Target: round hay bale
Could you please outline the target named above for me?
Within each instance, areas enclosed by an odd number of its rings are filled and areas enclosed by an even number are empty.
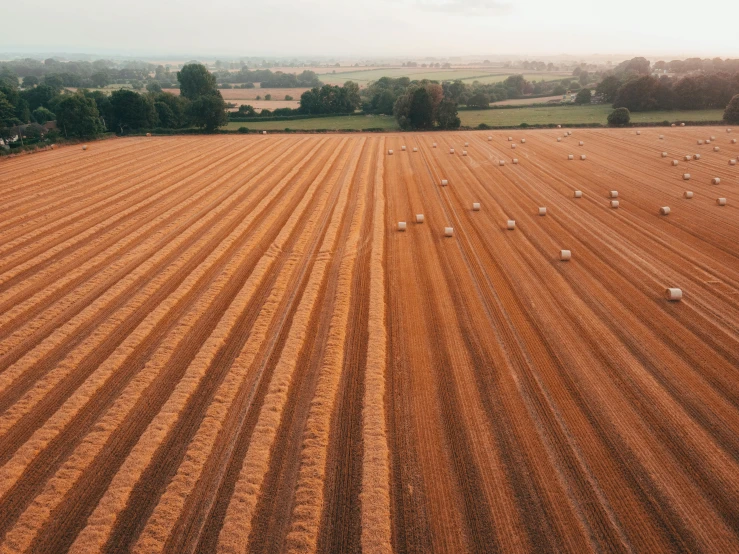
[[[393,150],[391,149],[388,150],[388,155],[393,155]]]
[[[668,215],[670,212],[670,207],[665,206],[660,208],[660,214],[663,215]]]
[[[716,137],[715,136],[711,136],[710,139],[711,140],[716,140]]]
[[[561,137],[558,137],[557,140],[557,142],[561,142],[562,138],[561,140]]]
[[[737,165],[737,161],[736,159],[733,159],[729,160],[729,165],[730,165],[734,166]]]
[[[265,135],[267,134],[267,131],[263,131],[262,134]]]
[[[487,139],[488,141],[492,141],[493,137],[492,136],[488,136]]]
[[[526,139],[524,138],[522,138],[521,141],[522,144],[525,144],[526,143]]]
[[[737,143],[737,139],[731,139],[731,144],[735,144]]]
[[[455,151],[452,147],[450,150],[450,154],[454,154],[455,152]]]
[[[659,135],[659,139],[662,140],[664,140],[664,135]]]
[[[509,141],[509,142],[513,140],[511,136],[509,136],[507,140]]]
[[[707,145],[711,143],[711,141],[712,140],[708,139],[705,141],[705,145],[706,143]]]
[[[684,198],[688,199],[692,199],[693,197],[693,192],[691,191],[685,191],[684,194]]]
[[[684,123],[680,123],[681,128],[682,127],[685,127],[685,123],[683,122]]]
[[[538,215],[541,216],[545,216],[547,212],[547,208],[545,207],[539,207],[538,210]]]
[[[574,155],[570,154],[568,156],[568,160],[574,160]]]
[[[727,133],[731,133],[732,131],[732,129],[731,128],[727,128],[726,131]]]
[[[638,131],[637,129],[636,134],[637,135],[641,135],[641,131]]]
[[[619,206],[619,201],[617,200],[613,200],[609,202],[612,209],[617,209]]]
[[[514,143],[512,143],[511,146],[512,149],[515,149],[516,148],[516,144]]]
[[[666,158],[668,154],[667,152],[662,152],[661,155],[664,158]]]
[[[469,147],[469,143],[467,142],[465,142],[464,145],[465,147]]]
[[[558,124],[557,127],[559,129],[561,129],[561,125]]]
[[[89,148],[88,147],[87,145],[83,145],[82,148],[83,151],[85,151]]]
[[[402,151],[406,151],[406,146],[404,145],[402,145],[401,148]]]
[[[684,175],[683,173],[683,180],[690,180],[691,176],[689,173],[685,173]]]
[[[414,147],[413,150],[413,152],[418,152],[418,148],[416,147]]]
[[[673,122],[671,125],[671,127],[675,127],[676,126]]]
[[[693,158],[695,159],[693,160],[699,160],[701,159],[701,155],[699,154],[695,154]]]
[[[406,229],[406,222],[402,221],[400,222],[398,222],[398,231],[405,231]]]
[[[444,233],[446,237],[452,237],[453,235],[453,228],[451,227],[445,227]]]
[[[467,151],[465,150],[463,150],[462,154],[463,156],[467,156]]]
[[[578,190],[575,190],[574,193],[574,198],[581,198],[582,196],[582,191]]]
[[[515,158],[512,160],[513,164],[518,164],[518,160],[519,159]]]
[[[711,184],[715,185],[719,185],[721,181],[722,180],[718,177],[714,177],[711,181]]]
[[[579,146],[584,146],[584,141],[579,141]]]
[[[446,179],[442,179],[441,182],[441,186],[447,186],[448,184],[448,180]]]
[[[570,261],[571,259],[571,251],[569,250],[561,250],[560,253],[560,260],[563,261]]]
[[[666,288],[666,298],[670,301],[680,301],[682,298],[682,293],[681,289],[677,288]]]
[[[507,229],[510,230],[514,230],[516,225],[514,220],[508,220],[507,223]]]
[[[609,192],[609,197],[612,198],[618,198],[619,195],[618,192],[619,191],[613,190]]]
[[[416,214],[416,223],[420,223],[419,224],[424,222],[424,214]]]
[[[690,161],[692,160],[692,156],[690,155],[686,155],[685,157],[684,155],[684,160],[686,161]]]
[[[150,132],[147,132],[146,135],[146,137],[150,137],[152,136]]]
[[[472,204],[472,210],[475,211],[479,211],[480,209],[480,203],[476,203],[478,202]]]
[[[437,148],[437,143],[434,142],[432,145],[433,148]]]
[[[499,166],[503,166],[505,165],[505,161],[503,160],[499,160]]]
[[[716,146],[713,149],[714,152],[718,152],[720,151],[720,147]]]
[[[697,144],[699,145],[703,145],[704,143],[704,141],[699,139],[698,141],[697,139]]]
[[[717,204],[720,206],[725,206],[727,203],[727,199],[722,197],[717,199]]]
[[[673,160],[672,163],[673,166],[677,166],[679,162],[677,161],[679,160]]]
[[[586,154],[585,156],[584,154],[580,156],[581,161],[582,160],[586,160]]]

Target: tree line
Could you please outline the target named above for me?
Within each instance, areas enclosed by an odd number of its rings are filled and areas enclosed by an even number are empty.
[[[0,136],[5,142],[19,134],[20,125],[32,124],[27,133],[44,133],[38,127],[49,121],[56,121],[57,130],[49,132],[51,139],[93,137],[106,131],[124,134],[128,132],[156,128],[179,129],[192,126],[211,132],[227,122],[226,104],[216,86],[216,78],[202,64],[187,64],[176,75],[180,88],[180,96],[155,89],[142,93],[126,89],[117,90],[108,95],[101,91],[81,89],[71,93],[57,83],[48,84],[47,82],[19,89],[17,79],[0,76]]]

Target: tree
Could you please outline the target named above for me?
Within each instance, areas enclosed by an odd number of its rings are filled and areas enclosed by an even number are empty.
[[[189,109],[190,101],[180,96],[169,93],[162,93],[155,96],[155,102],[154,106],[157,112],[159,119],[159,123],[162,127],[169,128],[179,128],[184,126],[188,123],[187,116]]]
[[[196,98],[190,105],[189,114],[193,124],[200,128],[210,132],[214,131],[219,127],[228,123],[228,115],[226,111],[226,104],[218,90],[213,94],[203,95]]]
[[[672,87],[675,95],[676,105],[679,109],[692,110],[704,108],[703,88],[700,78],[686,77],[679,81]]]
[[[485,109],[489,107],[489,99],[486,94],[480,93],[476,93],[468,99],[466,104],[468,107],[472,107],[481,109]]]
[[[113,120],[108,124],[113,127],[119,129],[122,134],[125,128],[134,129],[145,129],[155,127],[157,120],[157,112],[151,98],[129,90],[122,89],[111,93],[111,100]]]
[[[61,77],[57,74],[53,74],[44,76],[44,84],[53,89],[57,93],[64,88],[64,82]]]
[[[437,120],[439,128],[444,129],[457,129],[461,125],[461,121],[458,115],[456,103],[447,99],[441,100],[441,102],[437,110]]]
[[[177,72],[177,78],[180,84],[180,92],[182,96],[191,100],[196,100],[199,96],[211,95],[217,92],[217,87],[216,78],[208,71],[204,65],[196,63],[183,66],[182,70]]]
[[[583,70],[580,74],[579,79],[579,83],[583,86],[587,85],[590,79],[590,76],[588,71]]]
[[[614,126],[627,125],[630,121],[630,113],[627,108],[621,107],[622,108],[617,108],[610,113],[607,118],[608,124]]]
[[[101,71],[94,73],[90,76],[90,80],[93,86],[97,88],[103,88],[110,84],[110,76],[107,71]]]
[[[57,126],[68,135],[80,138],[86,138],[95,136],[102,132],[102,125],[99,118],[99,114],[94,100],[86,97],[79,92],[74,94],[66,96],[58,103],[57,110]]]
[[[266,94],[264,98],[267,101],[271,101],[272,99],[272,98],[271,94]]]
[[[290,95],[285,95],[285,96],[284,100],[287,101],[292,101],[293,99],[294,98]]]
[[[152,81],[146,85],[146,90],[151,93],[162,93],[162,89],[161,84],[155,81]]]
[[[411,96],[409,116],[408,115],[412,129],[428,129],[432,127],[434,122],[434,111],[433,100],[428,90],[424,86],[412,91]]]
[[[257,113],[253,106],[249,105],[240,105],[238,109],[237,114],[240,116],[253,117],[257,116]]]
[[[22,84],[23,88],[27,88],[25,89],[32,88],[40,83],[38,77],[32,75],[28,75],[23,78]]]
[[[592,94],[590,88],[584,88],[578,92],[575,99],[575,103],[580,105],[591,104]]]
[[[602,97],[605,102],[611,103],[615,100],[618,90],[621,85],[620,79],[614,75],[611,75],[604,78],[596,87],[596,93],[602,96]]]
[[[32,112],[33,117],[37,123],[42,124],[42,125],[49,121],[56,119],[56,115],[45,107],[41,106],[36,109]]]
[[[723,117],[724,121],[731,124],[735,124],[739,125],[739,94],[736,94],[730,101],[725,110]]]
[[[613,70],[616,75],[626,74],[645,75],[650,75],[650,62],[643,57],[636,57],[621,63]]]

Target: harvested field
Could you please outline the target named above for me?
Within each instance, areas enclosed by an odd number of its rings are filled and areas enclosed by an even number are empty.
[[[558,131],[126,138],[100,141],[0,162],[0,553],[241,552],[738,552],[739,538],[739,169],[727,162],[739,154],[722,127],[575,131],[557,143]],[[682,301],[669,302],[664,290],[681,288]],[[696,146],[696,139],[719,136],[710,146]],[[610,209],[611,191],[617,191],[619,210]],[[684,198],[686,171],[693,198]],[[700,161],[681,161],[698,151]]]

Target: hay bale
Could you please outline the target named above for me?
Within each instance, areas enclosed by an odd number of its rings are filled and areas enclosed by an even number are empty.
[[[730,159],[729,161],[729,165],[733,165],[731,166],[737,165],[737,160],[735,159]]]
[[[521,141],[522,144],[525,144],[526,143],[526,139],[524,138],[522,138]]]
[[[505,161],[503,160],[499,160],[499,166],[503,166],[505,165]]]
[[[547,208],[545,207],[539,207],[538,210],[538,215],[541,216],[545,216],[547,212]]]
[[[557,127],[559,129],[561,129],[561,125],[558,124]]]
[[[561,142],[562,138],[561,140],[561,137],[558,137],[557,140],[557,142]]]
[[[475,211],[479,211],[480,209],[480,203],[476,203],[478,202],[472,204],[472,210]]]
[[[570,154],[568,156],[568,160],[574,160],[574,155]]]
[[[511,146],[512,149],[515,149],[516,148],[516,144],[514,143],[512,143]]]
[[[467,142],[465,142],[464,145],[465,147],[469,147],[469,143]]]
[[[463,150],[462,154],[463,156],[467,156],[467,151],[465,150]]]
[[[509,142],[513,140],[511,136],[509,136],[508,139]]]
[[[518,164],[518,160],[519,159],[515,158],[512,160],[513,164]]]
[[[584,146],[584,141],[579,141],[579,146]]]
[[[570,261],[571,259],[571,251],[569,250],[561,250],[560,253],[560,260],[563,261]]]
[[[267,131],[263,131],[262,134],[265,135],[267,134]]]
[[[682,127],[686,126],[685,125],[684,121],[683,123],[680,123],[681,128]]]
[[[692,156],[690,155],[686,155],[685,157],[684,155],[684,160],[686,161],[690,161],[692,160]]]
[[[714,177],[711,181],[711,184],[715,185],[719,185],[721,181],[722,180],[718,177]]]
[[[641,131],[638,131],[637,129],[636,134],[637,135],[641,135]]]
[[[691,176],[689,173],[685,173],[684,175],[683,173],[683,180],[690,180]]]
[[[609,197],[612,198],[618,198],[618,191],[614,190],[613,190],[609,192]]]
[[[727,133],[731,133],[732,131],[732,129],[731,128],[727,128],[726,131]]]
[[[452,147],[450,150],[450,154],[454,154],[455,152],[455,151]]]
[[[693,158],[695,159],[693,160],[699,160],[701,159],[701,155],[699,154],[695,154]]]
[[[398,231],[405,231],[406,229],[406,222],[402,221],[400,222],[398,222]]]
[[[488,136],[487,139],[488,141],[492,141],[493,137],[492,136]]]
[[[710,140],[714,141],[712,140],[716,140],[716,137],[715,136],[711,136],[710,139]]]
[[[666,288],[666,298],[670,301],[680,301],[682,298],[682,293],[681,289],[677,288]]]
[[[673,166],[677,166],[679,162],[677,161],[679,160],[673,160],[672,163]]]
[[[719,152],[720,150],[721,149],[717,146],[716,145],[713,149],[714,152]]]
[[[670,212],[670,207],[664,206],[660,208],[660,214],[663,215],[668,215]]]
[[[619,201],[617,200],[613,200],[609,202],[612,209],[617,209],[619,206]]]
[[[722,197],[717,199],[717,204],[720,206],[725,206],[727,203],[727,199]]]
[[[432,145],[433,148],[437,148],[437,143],[434,142]]]
[[[146,135],[146,137],[150,137],[152,136],[150,132],[147,132]]]
[[[659,139],[662,140],[664,139],[664,135],[659,135]]]
[[[393,155],[393,150],[391,149],[388,150],[388,155]]]
[[[688,199],[692,199],[693,197],[693,192],[691,191],[685,191],[684,194],[684,198]]]
[[[89,148],[88,147],[87,145],[83,145],[82,148],[83,151],[85,151]]]
[[[446,179],[442,179],[441,182],[441,186],[447,186],[448,184],[448,180]]]
[[[737,143],[737,139],[732,139],[731,142],[731,144],[735,144]]]
[[[671,127],[675,127],[676,126],[673,122],[673,124],[671,124]]]
[[[444,233],[446,237],[452,237],[453,235],[453,228],[451,227],[445,227]]]
[[[416,147],[414,147],[413,150],[413,152],[418,152],[418,148]]]
[[[698,141],[697,139],[697,144],[699,145],[703,145],[704,143],[704,141],[699,139]]]
[[[582,191],[578,190],[575,190],[574,193],[574,198],[581,198],[582,196]]]
[[[584,154],[580,156],[581,161],[582,160],[586,160],[586,154],[585,156]]]
[[[662,152],[661,155],[664,158],[666,158],[668,154],[667,152]]]
[[[416,223],[420,223],[419,224],[424,222],[424,214],[416,214]]]
[[[710,144],[711,142],[710,138],[709,140],[708,138],[705,142],[705,144]]]
[[[510,230],[515,230],[515,225],[516,225],[514,220],[508,220],[507,223],[507,229]]]
[[[401,148],[402,151],[406,151],[406,146],[404,145],[402,145]]]

